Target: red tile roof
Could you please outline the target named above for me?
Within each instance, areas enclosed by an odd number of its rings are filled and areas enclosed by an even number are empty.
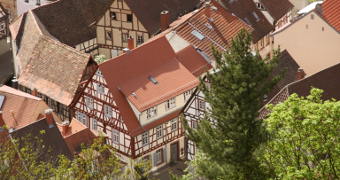
[[[274,19],[276,21],[280,19],[291,10],[293,9],[294,5],[288,0],[259,0],[261,3],[269,13]]]
[[[157,99],[165,93],[178,92],[175,94],[160,98],[164,101],[168,98],[175,96],[180,92],[177,88],[184,92],[187,88],[197,86],[198,82],[196,78],[180,63],[182,58],[187,57],[183,55],[177,56],[167,40],[166,37],[162,36],[152,41],[133,50],[128,54],[124,54],[106,62],[99,64],[99,68],[103,75],[111,93],[123,118],[128,120],[124,121],[132,137],[145,131],[141,127],[124,94],[125,93],[132,102],[142,110],[151,105],[141,107],[145,102],[154,101],[160,102],[161,100]],[[132,92],[136,93],[137,97],[145,98],[142,103],[140,103],[133,99]],[[147,78],[151,75],[159,82],[156,86]],[[158,88],[158,86],[169,88],[163,90]],[[157,93],[157,95],[152,95],[153,93]],[[136,85],[132,84],[134,83],[139,83]]]
[[[176,21],[170,25],[176,31],[178,35],[205,52],[208,56],[213,57],[211,50],[212,43],[216,49],[223,51],[228,48],[231,42],[231,38],[236,36],[239,31],[243,28],[246,28],[250,33],[254,30],[246,24],[237,17],[232,15],[231,13],[227,11],[215,1],[211,1],[211,7],[213,6],[217,7],[217,11],[215,11],[210,7],[212,22],[205,16],[205,6],[196,12],[189,13],[190,15],[186,15],[180,18]],[[203,40],[200,40],[195,36],[191,33],[195,30],[205,37]],[[213,29],[211,30],[206,26],[207,24],[211,25]],[[188,18],[185,21],[184,18]]]
[[[340,1],[338,0],[326,0],[321,4],[322,6],[322,10],[323,14],[321,16],[332,26],[339,32],[340,32]]]
[[[84,144],[91,146],[93,143],[94,139],[98,138],[97,137],[92,131],[76,119],[74,117],[68,127],[65,137],[64,135],[64,139],[68,147],[72,154],[75,154],[80,152],[81,150],[81,145]],[[62,134],[62,125],[57,123],[59,129]]]
[[[39,92],[65,105],[70,105],[76,93],[84,71],[87,65],[91,59],[90,55],[79,51],[75,49],[50,38],[42,35],[38,40],[32,52],[32,56],[30,57],[26,67],[18,80],[20,85],[22,85],[31,89],[36,88],[38,92]]]
[[[18,90],[12,88],[4,85],[5,86],[0,87],[0,95],[5,95],[5,99],[3,103],[2,107],[0,110],[3,111],[3,118],[8,128],[12,127],[16,129],[23,127],[35,121],[36,121],[36,119],[32,119],[34,115],[34,114],[37,110],[38,104],[43,101],[39,98]]]
[[[231,2],[232,1],[226,0],[221,0],[226,7],[229,12],[234,14],[238,17],[244,21],[246,17],[250,23],[252,28],[254,28],[254,31],[252,32],[253,42],[255,43],[271,32],[273,29],[274,31],[274,26],[270,23],[260,10],[258,9],[253,0],[235,0]],[[254,17],[253,12],[255,12],[259,18],[259,20],[258,20]]]

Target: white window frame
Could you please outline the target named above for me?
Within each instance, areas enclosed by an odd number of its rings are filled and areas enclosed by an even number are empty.
[[[159,139],[163,137],[163,129],[162,125],[158,126],[156,128],[156,138]]]
[[[157,164],[162,163],[162,149],[156,151],[156,155],[157,161],[156,159]]]
[[[76,119],[86,126],[87,126],[86,118],[86,114],[81,112],[77,111],[77,115]]]
[[[171,122],[171,132],[173,132],[177,130],[178,128],[178,119],[176,118],[174,119],[172,119]]]
[[[149,144],[149,134],[150,133],[146,132],[142,134],[142,146],[145,146]]]
[[[114,129],[112,131],[112,142],[118,145],[119,145],[119,131]]]
[[[49,96],[47,102],[48,100],[48,106],[53,109],[53,101]]]
[[[172,99],[167,100],[165,104],[166,106],[166,110],[172,109],[172,108],[176,107],[175,98],[170,98]]]
[[[96,119],[92,118],[91,117],[92,121],[92,128],[93,130],[97,130],[98,128],[98,121]]]
[[[197,121],[193,120],[192,121],[192,129],[197,130]]]
[[[102,77],[103,77],[102,73],[99,69],[96,71],[96,75]]]
[[[155,107],[152,107],[146,110],[147,115],[147,119],[150,119],[156,116],[157,116],[157,106],[153,106]]]
[[[198,99],[198,109],[202,111],[205,111],[205,101],[200,99]],[[201,108],[201,103],[203,103],[204,109]]]
[[[263,5],[259,2],[256,3],[258,9],[263,10],[264,10],[264,9]]]
[[[104,104],[104,112],[105,116],[111,118],[112,116],[112,107],[108,105]]]
[[[93,109],[94,105],[94,101],[93,98],[89,97],[90,96],[85,96],[86,98],[86,106],[91,109]]]
[[[189,90],[183,93],[184,95],[184,102],[187,102],[191,96],[193,92],[192,88],[191,90]]]
[[[137,45],[140,45],[144,43],[144,39],[143,35],[137,35]]]
[[[97,83],[97,92],[100,94],[105,94],[105,86],[103,84]]]

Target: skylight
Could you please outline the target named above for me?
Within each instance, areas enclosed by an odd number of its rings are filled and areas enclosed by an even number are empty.
[[[204,40],[204,36],[195,30],[194,30],[190,33],[192,34],[200,40],[202,40],[200,41]]]
[[[257,21],[258,19],[259,21],[259,18],[257,14],[255,13],[257,12],[253,12],[253,14]]]
[[[211,30],[213,30],[213,27],[208,23],[206,23],[206,27],[207,27]]]
[[[2,108],[2,106],[5,99],[5,95],[0,95],[0,111]]]
[[[245,19],[246,23],[249,25],[251,25],[250,21],[246,18]]]
[[[158,83],[153,76],[150,76],[148,77],[154,84],[158,84]]]

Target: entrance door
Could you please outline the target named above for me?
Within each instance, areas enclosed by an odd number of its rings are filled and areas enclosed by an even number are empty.
[[[177,150],[178,152],[178,147],[177,149],[178,145],[178,142],[171,145],[171,158],[175,161],[177,161],[178,154]]]

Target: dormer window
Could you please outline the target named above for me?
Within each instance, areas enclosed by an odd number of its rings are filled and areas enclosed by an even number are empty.
[[[147,114],[147,119],[149,119],[156,116],[157,114],[157,107],[155,106],[146,110],[148,111],[146,112]]]
[[[116,12],[110,12],[111,21],[112,20],[117,20],[116,17]]]
[[[170,98],[172,99],[167,100],[165,104],[166,104],[166,110],[167,110],[171,109],[175,107],[175,98]]]
[[[263,5],[259,2],[256,2],[257,8],[260,10],[264,10],[264,9]]]

